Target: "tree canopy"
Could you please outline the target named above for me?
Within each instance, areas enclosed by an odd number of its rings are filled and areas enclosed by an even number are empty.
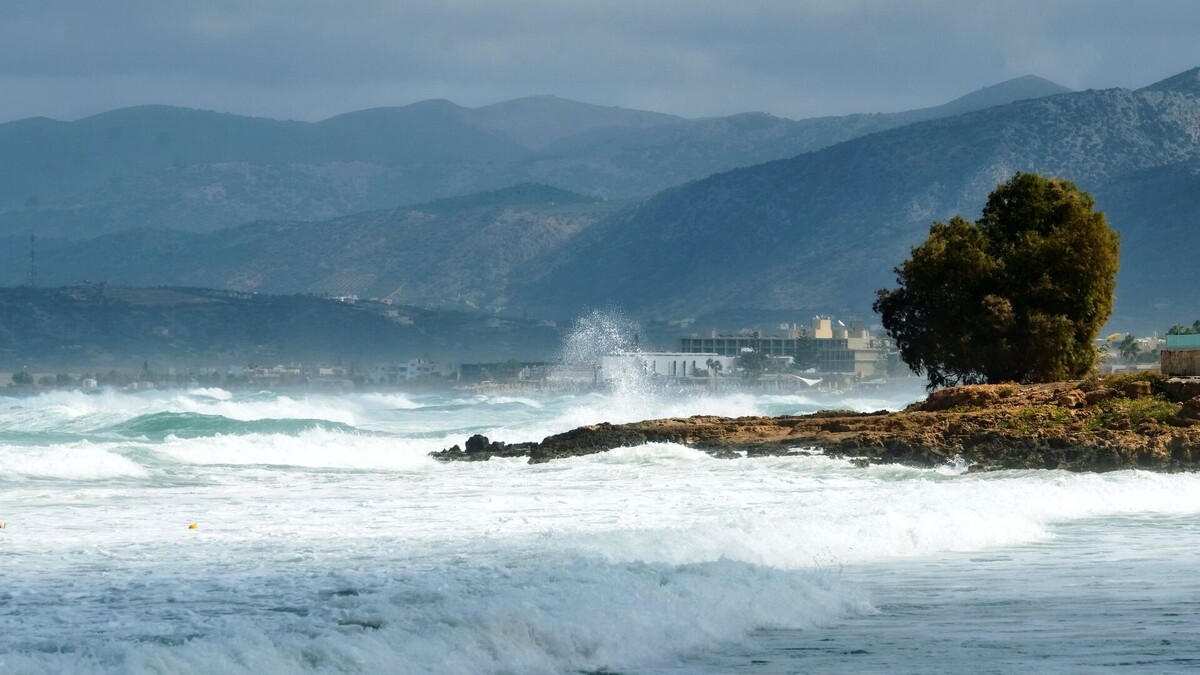
[[[1170,328],[1167,332],[1168,335],[1187,335],[1200,334],[1200,320],[1195,320],[1191,326],[1187,326],[1180,324],[1176,324]]]
[[[1009,381],[1027,383],[1083,377],[1094,366],[1096,351],[1093,342],[1111,312],[1119,254],[1119,238],[1091,197],[1066,180],[1019,172],[991,193],[980,219],[973,224],[960,216],[932,224],[928,238],[895,271],[899,288],[878,290],[874,307],[906,363],[917,373],[927,375],[929,387]]]

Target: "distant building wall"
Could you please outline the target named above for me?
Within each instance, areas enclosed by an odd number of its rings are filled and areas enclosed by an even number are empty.
[[[815,316],[812,321],[812,337],[816,339],[831,339],[835,337],[832,325],[832,319],[829,317]]]
[[[1160,368],[1163,373],[1170,376],[1200,376],[1200,349],[1162,349],[1160,353]]]
[[[1166,347],[1169,349],[1200,349],[1200,335],[1196,334],[1189,334],[1185,335],[1168,335],[1166,338]]]
[[[680,378],[693,377],[696,371],[707,371],[708,367],[707,362],[711,360],[721,364],[723,373],[732,373],[736,367],[736,358],[723,356],[714,353],[652,352],[607,354],[601,358],[600,371],[602,380],[618,379],[626,375],[647,375],[671,378]]]
[[[811,353],[817,371],[825,373],[846,373],[872,377],[882,373],[885,359],[881,349],[873,345],[870,337],[816,338],[753,337],[747,336],[717,336],[700,338],[685,337],[680,340],[680,352],[695,354],[714,354],[735,358],[747,350],[755,350],[774,358],[787,357]],[[863,331],[853,331],[858,335],[862,335]]]
[[[806,338],[731,336],[717,336],[702,338],[681,338],[681,352],[692,354],[718,354],[722,356],[736,357],[746,350],[756,350],[773,357],[791,356],[801,349],[807,349],[811,341]],[[841,348],[845,349],[845,340],[836,343]]]

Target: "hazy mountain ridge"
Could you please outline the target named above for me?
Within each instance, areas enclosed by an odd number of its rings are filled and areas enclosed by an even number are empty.
[[[1116,89],[1073,93],[1023,101],[874,134],[805,155],[720,174],[664,192],[582,234],[545,276],[517,294],[518,302],[544,312],[560,313],[572,307],[616,305],[671,318],[735,307],[845,309],[866,314],[875,288],[893,283],[890,271],[925,234],[931,221],[959,213],[975,219],[991,188],[1017,171],[1036,171],[1070,178],[1095,194],[1101,208],[1113,211],[1115,229],[1127,230],[1117,312],[1139,312],[1140,304],[1160,296],[1152,281],[1161,247],[1175,246],[1175,255],[1200,260],[1200,236],[1165,241],[1139,231],[1151,225],[1135,215],[1153,199],[1147,191],[1158,183],[1149,179],[1122,188],[1121,179],[1157,167],[1200,192],[1187,163],[1200,156],[1200,99],[1170,86],[1135,91]]]
[[[934,108],[911,112],[792,121],[755,113],[692,121],[658,113],[590,105],[553,97],[531,97],[470,110],[448,101],[426,101],[406,106],[355,111],[314,123],[274,120],[163,106],[142,106],[112,111],[69,123],[40,118],[0,124],[0,235],[29,234],[78,239],[131,228],[148,227],[209,231],[259,219],[312,220],[490,190],[533,180],[603,198],[642,196],[716,172],[790,156],[891,127],[1007,98],[1046,95],[1062,88],[1050,83],[1019,78]]]
[[[1189,91],[1190,79],[1177,77],[1139,90],[1093,90],[1025,100],[866,135],[817,151],[710,176],[625,205],[536,184],[318,221],[262,221],[202,236],[143,229],[45,252],[41,259],[43,283],[68,283],[81,279],[110,279],[132,284],[185,284],[274,292],[338,293],[393,297],[396,301],[526,309],[535,315],[565,318],[585,307],[620,306],[641,315],[664,319],[752,310],[867,314],[875,288],[893,283],[890,271],[924,236],[930,223],[957,213],[975,219],[990,189],[1019,170],[1066,176],[1093,193],[1125,240],[1117,317],[1200,314],[1200,305],[1163,290],[1172,279],[1192,280],[1200,246],[1193,214],[1200,211],[1200,98]],[[19,283],[26,277],[22,251],[7,258],[8,282]],[[760,125],[772,134],[772,117],[747,115],[708,123]],[[680,124],[669,123],[654,130],[665,135]]]
[[[412,207],[369,212],[323,221],[260,221],[209,234],[143,228],[116,233],[45,252],[39,256],[42,285],[63,285],[85,280],[102,280],[133,285],[175,284],[278,293],[304,292],[389,298],[398,302],[505,307],[511,284],[525,276],[532,261],[557,251],[564,243],[620,206],[542,185],[524,184],[499,191],[437,201]],[[7,258],[5,283],[19,284],[27,277],[23,252]]]
[[[643,130],[602,131],[572,137],[547,146],[537,156],[524,161],[530,165],[528,172],[532,179],[587,193],[628,197],[647,194],[649,186],[657,191],[720,172],[802,154],[862,136],[926,120],[946,117],[1020,100],[1038,98],[1071,91],[1065,87],[1037,77],[1025,76],[980,89],[943,105],[896,113],[859,114],[792,120],[761,113],[745,113],[724,117],[690,120]]]
[[[483,127],[498,131],[528,147],[536,150],[556,141],[600,130],[628,130],[653,128],[682,121],[681,117],[661,113],[588,104],[552,96],[533,96],[498,103],[474,109],[474,114]]]
[[[1156,91],[1171,91],[1200,97],[1200,67],[1193,68],[1140,89],[1141,92]]]
[[[45,367],[137,367],[147,360],[152,367],[187,366],[272,365],[297,361],[366,366],[374,362],[422,357],[437,359],[536,359],[554,351],[562,338],[556,328],[530,320],[507,319],[500,324],[479,312],[447,312],[416,307],[347,303],[300,295],[277,296],[233,293],[193,288],[129,288],[103,283],[62,288],[40,289],[18,288],[0,289],[0,368],[17,369],[32,363]],[[405,316],[403,323],[393,320],[387,312]]]

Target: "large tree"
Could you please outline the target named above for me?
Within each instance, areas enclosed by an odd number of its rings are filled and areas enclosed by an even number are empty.
[[[879,289],[874,307],[888,333],[895,339],[902,359],[917,373],[927,375],[929,387],[1007,381],[1029,383],[1082,377],[1093,367],[1096,356],[1094,338],[1111,313],[1119,253],[1119,239],[1090,195],[1066,180],[1019,173],[991,192],[981,218],[973,224],[958,216],[945,223],[933,223],[928,237],[896,270],[898,289]]]

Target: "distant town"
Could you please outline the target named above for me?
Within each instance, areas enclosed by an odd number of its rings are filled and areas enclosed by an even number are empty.
[[[591,362],[577,363],[547,360],[521,360],[454,362],[418,357],[348,365],[340,361],[311,363],[237,364],[180,367],[144,361],[141,368],[75,369],[55,372],[25,369],[0,375],[5,391],[12,393],[57,389],[97,390],[110,387],[130,391],[202,387],[219,387],[234,390],[304,390],[333,392],[398,389],[531,390],[561,391],[607,388],[633,378],[673,387],[840,392],[886,386],[889,382],[912,377],[888,337],[874,334],[859,319],[842,320],[819,314],[805,324],[781,323],[771,332],[748,328],[726,333],[714,328],[706,334],[694,333],[678,338],[674,350],[630,348],[603,354]],[[1103,357],[1101,368],[1107,372],[1159,368],[1160,353],[1168,346],[1168,339],[1192,339],[1154,334],[1143,338],[1117,332],[1097,341]],[[412,320],[398,310],[387,319],[404,325]],[[354,304],[358,298],[337,298],[343,302]]]

